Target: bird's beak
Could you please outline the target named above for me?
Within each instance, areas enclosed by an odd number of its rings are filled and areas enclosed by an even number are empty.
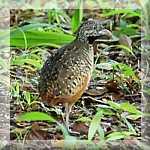
[[[107,30],[108,29],[104,29],[100,31],[99,32],[99,37],[103,39],[112,39],[112,35],[111,31]]]

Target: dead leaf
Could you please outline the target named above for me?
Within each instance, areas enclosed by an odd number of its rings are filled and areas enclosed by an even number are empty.
[[[97,89],[92,88],[94,89],[88,89],[85,93],[91,96],[100,96],[106,93],[107,91],[108,90],[104,87]]]
[[[74,123],[72,127],[72,130],[81,134],[86,134],[87,136],[88,132],[89,127],[84,123]]]
[[[119,87],[118,83],[116,82],[118,81],[113,80],[109,80],[106,84],[106,88],[108,89],[108,93],[111,93],[111,95],[113,99],[113,100],[117,100],[123,97],[124,97],[124,95],[120,88]]]
[[[31,131],[27,134],[26,139],[27,140],[48,140],[49,139],[49,135],[47,131],[43,130],[44,128],[44,126],[41,126],[37,123],[33,123],[32,126]]]

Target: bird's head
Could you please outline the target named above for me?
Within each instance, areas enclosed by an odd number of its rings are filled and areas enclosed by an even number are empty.
[[[97,38],[102,39],[108,39],[112,38],[112,34],[109,30],[105,29],[104,28],[101,21],[100,20],[88,19],[88,20],[83,23],[82,23],[77,32],[77,39],[83,41],[83,42],[87,42],[91,44],[93,44],[91,43],[95,41],[93,40],[99,39]]]

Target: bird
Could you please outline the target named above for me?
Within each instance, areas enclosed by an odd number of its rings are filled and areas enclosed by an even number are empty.
[[[100,38],[108,38],[110,39],[112,35],[110,31],[104,28],[100,20],[98,20],[90,18],[82,23],[76,32],[76,36],[75,40],[74,40],[68,44],[65,45],[58,49],[57,53],[53,54],[52,56],[48,57],[40,71],[39,86],[39,93],[42,100],[42,101],[46,101],[49,105],[50,106],[54,106],[60,103],[64,105],[65,109],[65,124],[69,132],[72,133],[72,132],[69,125],[69,116],[73,106],[80,98],[84,92],[88,87],[89,82],[91,78],[94,62],[94,54],[92,45],[95,39]]]

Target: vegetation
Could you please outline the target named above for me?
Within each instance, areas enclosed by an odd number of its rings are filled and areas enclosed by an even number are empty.
[[[78,9],[72,10],[50,9],[52,10],[11,10],[11,23],[10,42],[12,59],[11,57],[11,95],[12,99],[11,104],[11,140],[31,140],[40,139],[45,140],[49,139],[53,140],[58,139],[67,142],[69,138],[71,143],[75,143],[79,140],[87,140],[89,143],[94,142],[99,146],[109,141],[139,139],[141,135],[141,127],[140,120],[142,115],[140,101],[141,103],[140,66],[140,54],[142,50],[141,45],[141,26],[140,22],[141,16],[141,11],[139,10],[132,11],[131,9],[95,10],[83,10],[81,1],[78,1]],[[47,57],[58,50],[56,49],[72,41],[76,37],[75,33],[82,21],[86,20],[88,18],[95,18],[105,20],[105,27],[112,31],[113,35],[113,40],[103,41],[97,41],[94,59],[95,64],[92,76],[88,90],[84,93],[79,102],[77,102],[71,115],[71,120],[73,123],[72,129],[80,133],[79,137],[69,135],[63,124],[62,118],[63,108],[62,106],[53,107],[43,106],[38,93],[38,85],[39,71]]]

